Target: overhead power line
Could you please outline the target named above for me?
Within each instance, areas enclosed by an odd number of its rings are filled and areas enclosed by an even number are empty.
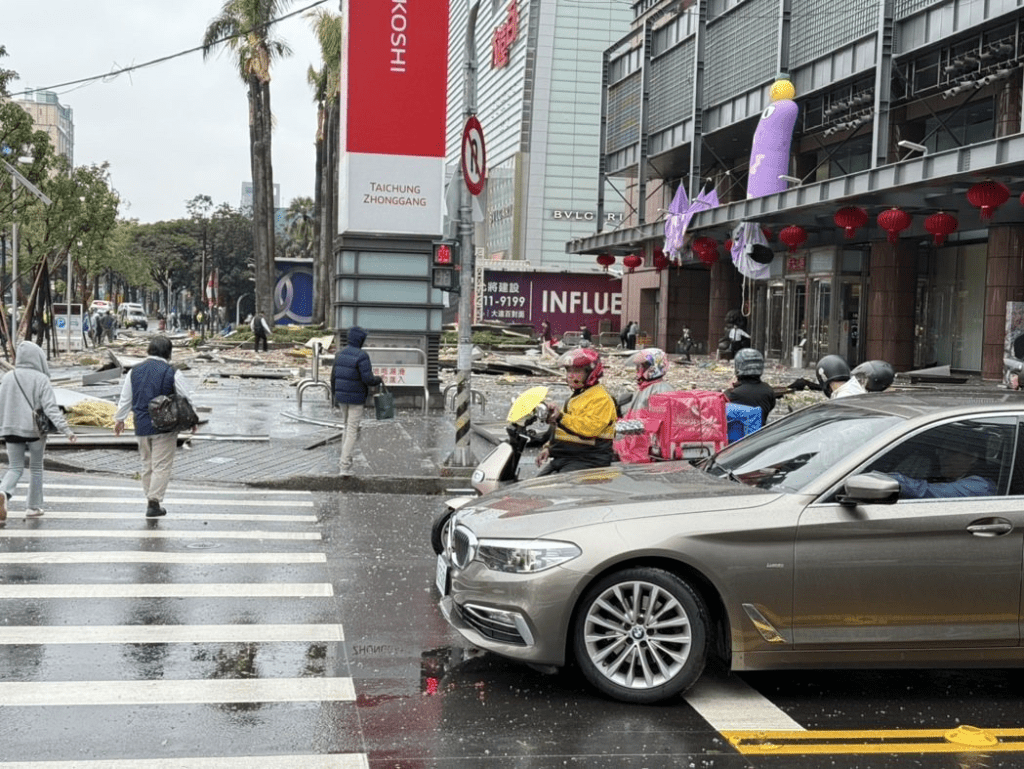
[[[40,92],[56,90],[114,78],[120,75],[149,67],[201,51],[208,46],[201,45],[145,62],[98,75],[65,82],[49,86],[25,90],[12,96],[25,96]],[[328,1],[329,0],[316,0],[310,4],[297,10],[274,19],[262,26],[271,26],[287,19],[305,12]],[[253,28],[219,39],[210,45],[216,45],[249,34]]]

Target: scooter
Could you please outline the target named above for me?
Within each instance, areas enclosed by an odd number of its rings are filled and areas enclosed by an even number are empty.
[[[548,394],[548,387],[538,386],[525,391],[513,402],[507,415],[505,429],[507,437],[490,451],[478,464],[471,476],[471,483],[477,494],[446,499],[445,511],[434,520],[431,531],[431,543],[436,553],[441,553],[444,529],[453,513],[478,497],[518,481],[521,458],[527,446],[545,438],[549,429],[546,422],[551,410],[545,400]]]

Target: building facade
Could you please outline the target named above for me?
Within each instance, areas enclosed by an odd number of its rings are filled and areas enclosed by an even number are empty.
[[[60,104],[57,93],[49,91],[35,91],[24,98],[14,99],[15,103],[22,107],[31,117],[37,129],[46,131],[56,154],[64,156],[67,160],[70,168],[74,168],[74,124],[72,108]]]
[[[501,269],[593,273],[594,260],[565,252],[565,241],[601,230],[612,230],[623,221],[624,199],[609,189],[605,213],[598,222],[599,179],[597,166],[601,113],[602,55],[606,48],[629,30],[630,10],[624,3],[569,0],[452,0],[450,20],[447,156],[448,176],[458,179],[463,127],[474,112],[482,125],[486,146],[487,184],[479,199],[480,209],[475,234],[478,272]],[[477,284],[477,309],[486,305],[487,283],[480,279]],[[466,81],[475,80],[475,93],[467,93]],[[519,319],[539,327],[540,317]],[[475,67],[475,78],[467,78],[467,66]]]
[[[638,254],[645,264],[624,278],[623,316],[636,316],[655,342],[670,349],[684,324],[714,347],[729,309],[742,308],[756,345],[771,357],[788,359],[797,347],[809,363],[828,353],[843,354],[853,364],[867,359],[886,358],[900,371],[940,364],[998,379],[1016,304],[1024,300],[1021,254],[1024,247],[1024,137],[1021,132],[1024,5],[1018,0],[882,0],[876,3],[822,3],[815,0],[634,1],[632,30],[606,50],[600,162],[602,172],[628,188],[632,209],[623,227],[613,232],[596,232],[568,243],[567,250],[577,255]],[[775,255],[767,279],[743,279],[723,245],[710,268],[687,251],[676,266],[655,270],[654,255],[665,243],[664,212],[680,184],[691,196],[714,187],[722,204],[694,216],[688,234],[725,243],[739,221],[764,227]],[[794,85],[799,108],[784,191],[748,199],[752,138],[761,117],[771,115],[771,86],[781,75]],[[849,208],[862,210],[865,221],[848,236],[836,220]],[[787,227],[798,227],[807,239],[792,251],[777,237]],[[982,198],[1006,201],[991,213],[974,204]],[[908,225],[890,234],[892,224]]]

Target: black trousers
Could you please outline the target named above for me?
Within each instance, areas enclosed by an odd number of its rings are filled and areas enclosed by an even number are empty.
[[[267,351],[267,336],[264,334],[256,333],[254,337],[254,351],[258,352],[261,341],[263,346],[263,351]]]

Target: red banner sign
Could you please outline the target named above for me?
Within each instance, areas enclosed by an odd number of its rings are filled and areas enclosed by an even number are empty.
[[[445,157],[445,145],[449,3],[445,0],[347,0],[347,13],[343,14],[347,28],[347,151],[353,153],[432,157]]]

